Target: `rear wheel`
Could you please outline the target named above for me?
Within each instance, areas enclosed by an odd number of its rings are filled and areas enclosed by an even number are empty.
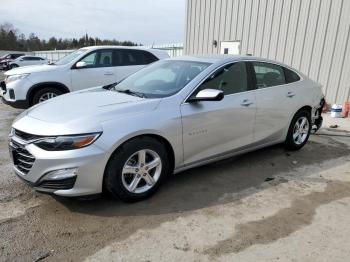
[[[311,124],[311,115],[309,111],[305,110],[301,110],[296,113],[291,122],[286,139],[285,144],[287,149],[292,150],[298,150],[302,148],[307,142],[309,138],[311,130],[312,125]]]
[[[169,168],[167,152],[163,144],[155,139],[150,137],[140,137],[129,141],[124,144],[114,152],[106,167],[104,183],[105,188],[114,196],[126,202],[135,202],[146,198],[152,195],[157,189],[164,179],[170,172]]]
[[[60,95],[64,93],[60,90],[56,88],[52,87],[45,87],[36,92],[33,97],[32,104],[33,105],[40,103],[55,97]]]

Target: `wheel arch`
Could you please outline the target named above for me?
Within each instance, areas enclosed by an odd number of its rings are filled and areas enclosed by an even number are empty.
[[[142,133],[144,134],[139,134],[128,137],[124,139],[119,143],[118,144],[108,156],[106,164],[104,169],[102,185],[102,191],[106,190],[105,189],[104,187],[105,183],[106,170],[110,160],[115,152],[126,143],[134,139],[139,138],[146,137],[150,137],[155,139],[159,141],[164,145],[166,150],[170,157],[170,167],[171,173],[174,169],[175,165],[175,153],[173,147],[169,141],[168,139],[167,139],[163,136],[159,134],[153,133]]]
[[[308,105],[306,105],[302,107],[297,110],[294,114],[294,115],[298,112],[304,110],[309,111],[311,115],[312,111],[312,106]]]
[[[174,170],[175,164],[175,152],[173,147],[169,140],[162,135],[154,132],[147,132],[139,134],[134,134],[130,136],[125,137],[125,138],[120,140],[120,141],[108,157],[108,159],[107,163],[115,152],[122,146],[126,143],[132,140],[137,138],[148,137],[154,138],[154,139],[159,141],[164,145],[166,150],[170,157],[170,166],[171,170]]]
[[[65,85],[59,82],[42,82],[32,86],[28,91],[27,96],[27,101],[28,101],[30,105],[32,105],[34,94],[41,89],[48,87],[52,87],[57,88],[63,91],[63,93],[68,93],[70,92],[69,88]]]

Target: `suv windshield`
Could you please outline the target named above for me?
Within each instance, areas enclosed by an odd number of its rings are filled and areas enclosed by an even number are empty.
[[[189,83],[194,78],[211,64],[208,63],[192,61],[170,60],[165,60],[163,61],[155,62],[125,79],[113,88],[117,91],[126,91],[129,93],[135,93],[142,94],[148,98],[155,98],[171,96],[179,91]]]
[[[52,64],[57,65],[64,65],[69,63],[76,58],[87,51],[86,49],[81,49],[77,50],[65,56],[61,59],[54,63]]]

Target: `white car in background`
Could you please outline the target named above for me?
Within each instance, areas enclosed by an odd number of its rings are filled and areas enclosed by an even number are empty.
[[[38,66],[30,66],[17,68],[10,70],[5,73],[5,80],[0,83],[0,94],[4,103],[17,108],[26,108],[62,94],[92,87],[107,85],[118,82],[147,65],[161,59],[170,58],[166,51],[136,47],[102,46],[93,46],[91,47],[85,47],[75,51],[55,63]]]
[[[48,60],[44,58],[35,56],[24,55],[26,56],[21,56],[10,62],[9,61],[8,68],[11,69],[16,68],[18,67],[34,65],[39,65],[48,64]]]

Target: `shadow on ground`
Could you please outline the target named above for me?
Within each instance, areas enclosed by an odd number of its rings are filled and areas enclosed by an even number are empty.
[[[332,145],[327,145],[310,141],[301,151],[295,152],[286,152],[281,145],[274,146],[233,158],[191,170],[172,176],[160,189],[152,198],[142,202],[130,204],[126,204],[106,196],[93,200],[85,201],[57,198],[59,201],[72,211],[99,216],[123,216],[154,215],[189,211],[207,207],[218,204],[223,204],[228,201],[232,201],[232,198],[223,196],[238,194],[246,189],[254,187],[258,189],[267,177],[273,177],[282,172],[291,172],[295,169],[308,165],[316,165],[328,160],[340,157],[350,153],[346,146],[332,140]],[[285,182],[285,179],[277,180],[274,183]]]

